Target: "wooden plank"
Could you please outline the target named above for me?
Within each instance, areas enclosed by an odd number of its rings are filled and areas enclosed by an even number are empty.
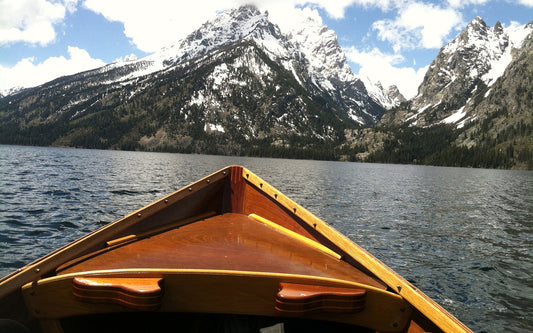
[[[168,224],[137,235],[130,235],[106,242],[106,247],[102,249],[80,256],[61,265],[56,268],[56,274],[62,274],[63,271],[83,261],[96,256],[102,253],[107,252],[117,247],[155,235],[174,228],[188,224],[192,222],[214,216],[216,212],[209,212],[181,220],[176,221],[173,223]]]
[[[399,294],[445,332],[470,332],[472,331],[443,308],[410,283],[357,244],[356,244],[310,212],[289,198],[284,195],[278,190],[245,168],[243,168],[243,177],[250,183],[270,197],[278,202],[287,209],[292,210],[293,213],[315,229],[319,233],[336,244],[350,256],[388,285],[393,290]]]
[[[225,190],[225,204],[222,212],[243,213],[243,209],[245,198],[245,183],[242,177],[242,166],[230,166],[231,174],[229,178],[227,178],[227,182]]]

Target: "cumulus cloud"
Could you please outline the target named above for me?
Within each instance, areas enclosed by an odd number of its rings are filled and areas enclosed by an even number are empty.
[[[47,0],[2,0],[0,3],[0,44],[7,44],[17,42],[27,42],[33,44],[38,44],[43,46],[55,40],[56,34],[54,26],[64,20],[66,13],[74,11],[78,0],[49,1]]]
[[[0,66],[0,91],[9,89],[13,87],[30,87],[39,85],[61,76],[73,74],[103,66],[105,63],[99,59],[93,59],[86,50],[70,46],[68,48],[69,57],[51,57],[40,63],[35,63],[35,58],[26,58],[21,60],[14,66],[9,68]]]
[[[404,49],[425,48],[440,48],[443,44],[445,39],[454,31],[459,29],[464,23],[460,12],[452,8],[444,8],[431,4],[416,2],[408,2],[398,10],[398,16],[392,20],[390,19],[380,20],[373,23],[372,28],[378,32],[378,38],[391,44],[396,53]]]
[[[392,85],[396,85],[402,94],[408,99],[414,97],[417,93],[418,87],[422,81],[427,70],[428,66],[423,67],[416,70],[410,67],[401,67],[399,66],[404,60],[403,56],[396,54],[388,54],[383,52],[376,48],[369,51],[363,51],[359,50],[354,47],[344,49],[348,60],[357,64],[360,66],[359,72],[356,74],[362,77],[367,77],[374,82],[380,81],[384,88]]]
[[[187,2],[170,0],[82,0],[81,3],[85,8],[103,16],[110,21],[123,23],[124,33],[137,48],[145,52],[154,52],[165,46],[173,45],[220,11],[253,2],[261,11],[268,10],[272,19],[282,26],[290,23],[299,10],[306,8],[314,10],[320,9],[333,19],[342,19],[347,8],[354,5],[366,8],[378,8],[384,11],[399,9],[400,15],[396,20],[382,20],[375,23],[374,27],[381,39],[393,42],[397,49],[409,47],[415,44],[416,38],[422,38],[422,45],[436,45],[458,21],[452,14],[452,10],[447,11],[433,5],[427,5],[412,1],[392,0],[288,0],[205,0]],[[56,35],[55,26],[64,20],[66,13],[75,11],[80,4],[80,0],[1,0],[0,5],[0,44],[21,41],[37,44],[45,45],[55,40]],[[419,23],[414,25],[410,20],[416,16]],[[458,0],[449,0],[451,4],[459,4]],[[470,2],[478,2],[487,0],[466,0]]]

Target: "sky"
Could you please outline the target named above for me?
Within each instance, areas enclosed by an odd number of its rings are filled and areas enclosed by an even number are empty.
[[[21,0],[0,0],[0,92],[16,87],[29,87],[39,85],[55,78],[99,67],[114,62],[144,57],[166,46],[173,45],[221,11],[254,2],[248,0]],[[474,17],[479,16],[491,27],[499,20],[505,27],[533,22],[533,0],[449,0],[445,1],[411,0],[255,0],[255,4],[262,12],[268,10],[270,20],[279,25],[282,31],[287,30],[303,15],[313,16],[334,31],[354,73],[381,82],[384,87],[395,84],[407,98],[414,97],[429,65],[438,53],[440,48],[455,38]]]

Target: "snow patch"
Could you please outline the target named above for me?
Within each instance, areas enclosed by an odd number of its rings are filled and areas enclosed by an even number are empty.
[[[450,124],[452,123],[456,123],[460,121],[463,120],[463,121],[457,125],[457,128],[462,128],[464,125],[464,121],[463,119],[466,117],[466,112],[464,112],[464,108],[466,108],[463,106],[453,114],[446,118],[442,120],[442,123]]]
[[[506,69],[511,62],[512,61],[511,48],[508,48],[506,52],[499,59],[495,61],[491,64],[491,68],[486,74],[482,76],[482,79],[488,87],[495,83],[497,79],[503,75]]]
[[[216,124],[206,123],[204,126],[204,131],[207,132],[220,132],[225,133],[225,131],[222,125],[218,124]]]

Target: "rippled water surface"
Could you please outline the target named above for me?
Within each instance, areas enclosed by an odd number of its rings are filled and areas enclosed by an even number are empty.
[[[365,248],[442,305],[477,332],[530,332],[533,325],[533,172],[349,163],[130,152],[8,146],[0,146],[0,275],[4,275],[89,232],[175,190],[230,164],[244,165]]]

